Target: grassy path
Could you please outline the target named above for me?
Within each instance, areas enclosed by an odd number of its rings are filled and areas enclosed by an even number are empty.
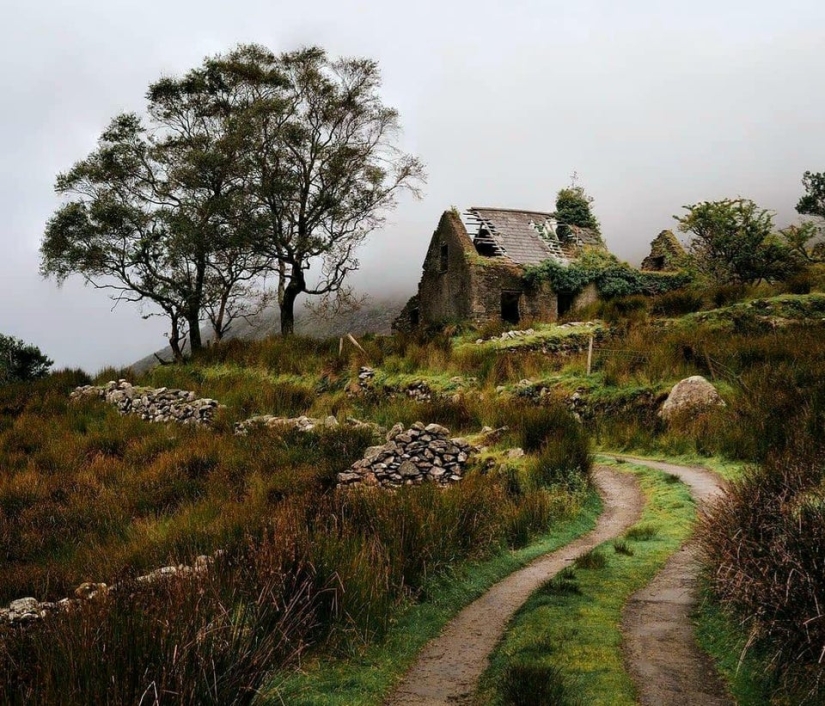
[[[688,542],[674,553],[652,581],[629,598],[622,615],[623,649],[628,670],[637,688],[640,703],[644,706],[662,706],[690,704],[701,704],[708,706],[728,706],[733,703],[708,656],[697,647],[692,614],[697,607],[699,565],[695,543]],[[724,488],[718,475],[706,469],[630,458],[634,463],[672,475],[687,485],[694,499],[700,507],[707,506]]]
[[[629,597],[648,584],[689,536],[695,519],[695,506],[687,487],[674,477],[644,466],[624,464],[623,468],[632,473],[640,484],[646,500],[641,519],[619,539],[606,542],[534,593],[515,617],[492,657],[490,667],[482,678],[474,703],[492,706],[510,704],[572,704],[614,706],[637,705],[637,691],[623,660],[621,623],[622,612]]]
[[[391,706],[428,705],[466,703],[470,701],[490,655],[512,616],[535,590],[573,561],[601,543],[616,536],[637,521],[642,509],[643,499],[634,478],[599,466],[593,476],[602,496],[605,509],[593,531],[557,551],[543,557],[497,584],[453,619],[438,638],[429,643],[388,702]]]

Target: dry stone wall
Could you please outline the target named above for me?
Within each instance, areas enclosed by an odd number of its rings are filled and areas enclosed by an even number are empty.
[[[144,420],[152,422],[176,422],[184,424],[209,425],[217,412],[222,406],[216,400],[208,398],[197,398],[196,393],[177,389],[142,387],[135,386],[122,379],[117,381],[111,381],[101,387],[88,385],[76,388],[70,395],[71,399],[100,398],[117,407],[120,413],[138,415]]]

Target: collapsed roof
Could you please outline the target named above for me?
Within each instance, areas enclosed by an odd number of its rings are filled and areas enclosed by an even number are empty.
[[[561,240],[557,233],[557,223],[552,213],[544,212],[482,207],[471,207],[464,215],[464,222],[476,248],[480,254],[492,257],[506,257],[520,265],[536,265],[550,258],[563,264],[569,262],[583,246],[603,246],[600,236],[592,230],[567,225],[570,236]]]

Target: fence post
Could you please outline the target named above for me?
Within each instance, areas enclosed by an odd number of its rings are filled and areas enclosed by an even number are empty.
[[[587,362],[587,376],[590,376],[591,372],[592,364],[592,356],[593,352],[594,336],[591,334],[589,341],[588,349]]]

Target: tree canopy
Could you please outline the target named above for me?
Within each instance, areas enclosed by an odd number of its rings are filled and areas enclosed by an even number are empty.
[[[379,95],[380,75],[376,61],[358,58],[330,59],[323,50],[316,47],[276,56],[258,45],[247,45],[213,61],[209,67],[234,91],[236,127],[244,142],[244,170],[252,220],[257,224],[259,248],[273,264],[277,279],[282,331],[290,334],[294,327],[294,302],[301,293],[325,297],[345,295],[345,277],[359,266],[356,251],[370,232],[383,225],[386,213],[394,207],[400,191],[416,193],[425,176],[420,161],[395,146],[400,128],[397,111],[384,105]],[[307,272],[314,266],[318,267],[312,277]]]
[[[380,100],[380,75],[376,62],[366,59],[331,59],[318,47],[277,55],[258,45],[241,45],[226,55],[207,57],[201,65],[179,78],[165,77],[149,86],[146,118],[130,113],[115,117],[92,153],[57,178],[56,191],[67,198],[48,223],[41,246],[41,272],[61,282],[76,273],[93,286],[111,290],[114,299],[146,306],[146,315],[165,315],[170,321],[170,345],[179,358],[187,334],[193,351],[201,347],[200,323],[210,321],[216,339],[227,332],[233,320],[251,312],[261,300],[260,281],[274,272],[283,333],[293,332],[295,299],[300,295],[340,296],[346,293],[345,277],[359,265],[355,253],[368,234],[381,224],[402,190],[416,191],[424,176],[419,160],[398,150],[399,115]]]
[[[38,347],[25,343],[21,340],[13,337],[0,334],[0,384],[4,384],[34,380],[45,376],[54,362],[43,354]]]
[[[774,232],[774,214],[758,206],[751,200],[739,198],[703,202],[683,207],[689,212],[682,216],[674,216],[682,232],[688,232],[694,235],[689,248],[692,259],[699,272],[718,282],[727,283],[753,283],[764,280],[776,280],[785,278],[797,270],[797,261],[789,245]]]

